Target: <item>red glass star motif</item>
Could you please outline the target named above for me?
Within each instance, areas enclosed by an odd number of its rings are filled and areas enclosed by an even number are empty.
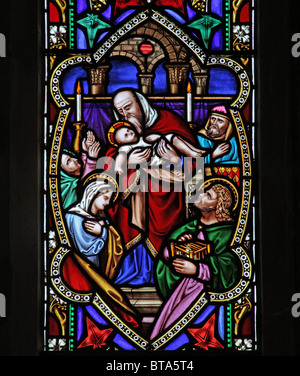
[[[88,334],[84,341],[78,346],[78,348],[90,346],[93,346],[93,349],[106,345],[105,341],[110,334],[110,333],[114,330],[110,328],[101,330],[88,318],[86,320],[87,322],[87,326]]]
[[[216,339],[214,335],[215,329],[215,314],[211,316],[211,317],[204,325],[202,328],[187,329],[193,337],[198,341],[195,345],[200,347],[206,350],[209,350],[208,347],[220,348],[224,348],[222,344]]]

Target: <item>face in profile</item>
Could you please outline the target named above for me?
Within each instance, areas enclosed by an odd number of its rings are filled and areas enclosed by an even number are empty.
[[[209,127],[208,125],[207,133],[210,137],[215,138],[222,136],[226,131],[228,127],[229,123],[229,119],[228,119],[224,117],[215,115],[211,115],[210,120]]]
[[[63,170],[71,175],[78,176],[81,174],[81,165],[78,159],[67,154],[63,154],[62,157],[61,162],[61,166]]]
[[[138,138],[134,130],[131,129],[127,127],[121,127],[123,128],[119,128],[115,133],[115,139],[117,143],[118,144],[120,145],[125,144],[129,144],[134,143],[138,141]]]
[[[205,212],[209,212],[210,211],[215,210],[216,207],[218,203],[218,198],[217,193],[212,189],[210,189],[205,192],[206,193],[201,193],[198,198],[194,203],[194,206],[200,210]]]
[[[128,91],[123,91],[125,92],[120,92],[115,96],[114,101],[114,106],[122,118],[132,124],[140,135],[142,132],[142,125],[143,115],[139,104],[136,98],[132,92]]]
[[[91,210],[92,214],[96,215],[99,211],[100,212],[104,211],[107,206],[109,205],[112,195],[112,190],[107,190],[105,191],[100,193],[95,199],[92,205]]]

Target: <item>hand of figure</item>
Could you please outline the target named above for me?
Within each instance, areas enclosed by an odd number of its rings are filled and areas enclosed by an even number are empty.
[[[161,135],[157,134],[152,134],[146,137],[146,141],[150,142],[154,142],[161,138]]]
[[[115,169],[116,174],[120,175],[124,174],[124,170],[121,166],[117,166],[116,164]]]
[[[186,234],[182,235],[182,236],[178,238],[178,241],[182,242],[185,241],[190,240],[192,239],[192,235],[190,234]]]
[[[95,142],[89,147],[88,152],[89,157],[93,158],[97,158],[99,154],[100,148],[101,150],[101,145],[99,141]]]
[[[177,163],[181,160],[180,159],[173,147],[163,139],[161,139],[157,147],[157,152],[160,157],[165,159],[176,164]]]
[[[196,274],[197,269],[196,265],[192,262],[188,260],[177,258],[175,259],[174,259],[172,263],[174,268],[176,272],[187,275],[189,275],[191,276]]]
[[[199,158],[205,155],[206,153],[206,151],[198,149],[199,150],[194,149],[196,150],[191,151],[191,156],[195,158]]]
[[[212,156],[214,159],[223,155],[224,154],[225,154],[229,151],[230,147],[230,144],[228,143],[223,143],[221,144],[216,148],[212,154]]]
[[[128,164],[139,164],[144,163],[148,160],[151,155],[151,148],[145,148],[144,150],[140,149],[136,149],[132,151],[132,152],[129,156],[128,160]]]
[[[85,152],[88,152],[90,146],[94,144],[95,140],[95,136],[93,132],[92,131],[88,131],[87,133],[87,137],[83,139],[82,143],[82,147]]]
[[[102,231],[102,227],[101,222],[94,221],[90,220],[92,221],[86,221],[84,224],[84,226],[87,231],[96,235],[101,235]]]

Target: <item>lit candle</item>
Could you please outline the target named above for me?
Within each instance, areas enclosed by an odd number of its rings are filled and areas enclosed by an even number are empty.
[[[81,122],[82,120],[82,102],[81,87],[79,79],[78,81],[76,93],[76,120],[77,122]]]
[[[189,80],[187,87],[187,120],[188,122],[192,122],[193,117],[192,114],[192,90],[190,81]]]

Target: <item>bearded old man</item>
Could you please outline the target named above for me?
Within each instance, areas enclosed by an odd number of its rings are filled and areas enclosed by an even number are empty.
[[[236,139],[233,134],[233,130],[232,121],[228,112],[225,106],[218,106],[213,108],[204,128],[200,130],[197,136],[200,147],[208,152],[204,160],[205,165],[213,163],[218,164],[238,164],[239,162],[238,147]]]
[[[183,242],[197,240],[210,243],[212,248],[211,252],[205,260],[201,262],[177,257],[173,258],[170,257],[168,245],[164,246],[162,255],[158,262],[157,269],[157,279],[161,294],[166,301],[152,331],[151,338],[153,338],[166,329],[176,321],[197,298],[202,291],[206,288],[216,291],[223,291],[231,288],[237,280],[237,261],[235,255],[228,247],[233,231],[233,221],[231,215],[231,208],[233,204],[233,198],[229,189],[222,184],[213,184],[205,193],[201,193],[194,203],[194,205],[200,212],[200,217],[176,229],[169,238],[169,242],[171,241]]]
[[[167,192],[161,190],[158,182],[148,177],[148,191],[144,205],[133,204],[133,200],[138,201],[140,192],[132,193],[131,189],[136,175],[136,169],[128,169],[126,180],[123,184],[123,202],[118,202],[110,212],[111,217],[123,235],[127,250],[131,250],[123,265],[123,279],[116,282],[139,284],[153,282],[153,262],[163,241],[173,227],[183,222],[185,211],[184,191],[175,192],[174,185],[170,183],[170,188]],[[116,120],[124,120],[133,125],[140,136],[145,136],[155,133],[163,136],[169,133],[176,134],[196,146],[197,142],[191,131],[180,117],[169,111],[152,107],[146,98],[139,93],[131,90],[121,90],[114,96],[113,103]],[[167,160],[174,165],[181,165],[181,155],[163,138],[158,147],[159,156]],[[143,150],[136,149],[128,156],[128,166],[146,163],[151,154],[151,147]],[[112,146],[108,150],[106,156],[115,159],[117,152],[117,148]],[[107,163],[108,169],[112,168],[108,159]],[[124,276],[127,269],[127,277]]]

